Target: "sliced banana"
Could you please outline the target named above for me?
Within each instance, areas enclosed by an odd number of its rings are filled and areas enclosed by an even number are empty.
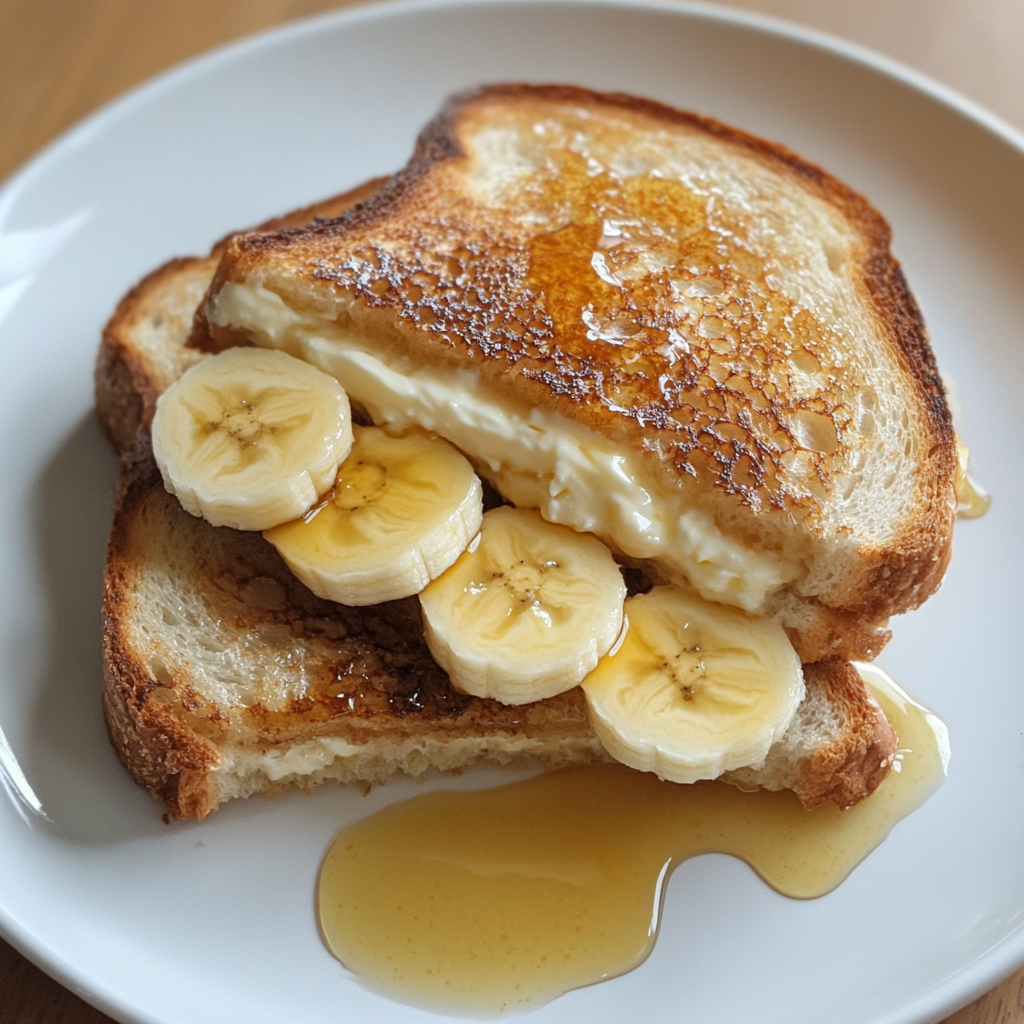
[[[620,632],[625,589],[620,571],[607,547],[595,537],[544,521],[537,511],[504,507],[485,513],[479,538],[446,573],[431,583],[420,595],[426,640],[436,661],[447,671],[454,686],[461,691],[515,705],[542,699],[575,687],[611,647]]]
[[[619,762],[672,781],[685,783],[716,778],[725,771],[762,763],[771,745],[786,729],[805,693],[801,663],[781,626],[769,620],[752,618],[741,611],[709,603],[677,587],[661,586],[626,602],[627,626],[622,644],[582,682],[593,728],[608,752]]]
[[[282,352],[242,347],[229,349],[193,366],[159,398],[152,426],[153,452],[166,486],[187,511],[214,524],[244,530],[262,530],[302,515],[332,483],[339,464],[346,458],[353,442],[348,397],[335,379],[312,366]]]
[[[467,459],[447,441],[417,432],[394,438],[377,428],[355,426],[352,452],[340,468],[332,491],[301,518],[266,531],[264,535],[274,545],[294,574],[318,596],[347,605],[370,605],[416,594],[457,559],[479,530],[482,513],[482,484]]]

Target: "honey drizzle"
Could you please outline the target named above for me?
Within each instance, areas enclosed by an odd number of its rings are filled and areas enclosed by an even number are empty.
[[[988,512],[991,505],[991,496],[973,478],[969,473],[965,472],[957,479],[957,517],[967,519],[980,518]]]
[[[990,494],[973,477],[970,472],[970,455],[969,450],[960,435],[955,435],[958,463],[956,479],[957,518],[972,519],[981,518],[989,511],[992,500]],[[954,410],[954,417],[956,417],[956,404],[951,382],[946,380],[946,386],[951,397]]]
[[[875,667],[859,666],[901,740],[895,769],[873,796],[845,812],[831,805],[806,813],[791,793],[744,793],[723,783],[671,784],[614,764],[575,768],[484,791],[431,793],[388,807],[340,832],[322,865],[318,893],[319,920],[328,949],[370,988],[390,998],[436,1012],[480,1016],[533,1008],[571,989],[625,973],[644,962],[654,945],[665,882],[673,868],[689,857],[710,852],[729,853],[746,861],[768,885],[791,898],[815,898],[835,888],[902,818],[919,806],[942,783],[949,754],[945,726]]]

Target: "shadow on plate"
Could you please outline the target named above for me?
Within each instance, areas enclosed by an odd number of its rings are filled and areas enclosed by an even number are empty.
[[[167,827],[161,821],[161,807],[128,777],[108,741],[99,700],[102,672],[101,619],[103,568],[117,478],[117,461],[92,412],[79,422],[45,465],[37,481],[33,497],[36,551],[47,605],[40,635],[45,652],[41,675],[34,688],[37,698],[23,770],[45,814],[43,826],[74,842],[103,844],[158,833]]]

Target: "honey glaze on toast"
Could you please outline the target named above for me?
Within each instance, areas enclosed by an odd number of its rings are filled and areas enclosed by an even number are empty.
[[[680,182],[655,176],[621,177],[578,153],[566,152],[545,191],[545,209],[556,224],[560,206],[575,211],[571,223],[528,241],[527,294],[539,295],[558,343],[539,346],[552,365],[538,374],[552,390],[579,387],[593,366],[602,367],[603,381],[586,381],[586,388],[600,390],[602,403],[611,414],[635,417],[640,427],[670,434],[690,472],[712,471],[719,485],[755,508],[794,500],[798,490],[790,486],[785,500],[779,494],[792,459],[769,452],[746,423],[783,438],[800,436],[807,464],[800,469],[811,492],[817,492],[837,462],[852,414],[846,403],[866,383],[859,369],[844,362],[837,350],[842,341],[834,327],[770,286],[770,270],[743,250],[727,223],[713,212],[714,199]],[[817,386],[813,397],[798,394],[791,380],[802,373],[814,374]]]
[[[672,784],[614,764],[573,768],[487,791],[430,793],[389,807],[341,832],[326,855],[318,883],[319,922],[328,948],[368,987],[396,1000],[435,1012],[482,1017],[532,1009],[570,990],[625,973],[641,964],[653,949],[667,877],[680,862],[703,853],[727,853],[745,860],[774,890],[794,898],[816,898],[834,889],[901,819],[918,807],[942,783],[949,755],[946,727],[877,668],[863,664],[859,668],[902,739],[896,769],[870,798],[845,811],[831,804],[807,813],[789,792],[743,792],[722,783]]]
[[[428,336],[439,357],[463,346],[473,358],[523,377],[532,401],[583,408],[582,418],[615,433],[625,420],[654,435],[684,476],[706,477],[756,511],[770,507],[815,516],[817,503],[863,441],[854,425],[853,399],[869,385],[862,368],[843,353],[851,339],[831,308],[816,309],[800,303],[776,282],[772,262],[756,251],[752,228],[706,188],[655,174],[625,174],[570,146],[570,124],[548,128],[565,134],[565,148],[534,173],[535,181],[495,210],[493,196],[449,198],[443,222],[420,213],[440,186],[416,183],[417,164],[378,197],[378,204],[344,221],[317,225],[275,244],[293,246],[302,273],[356,296],[369,309],[387,308]],[[408,219],[407,238],[389,247],[375,240],[376,221],[387,214]],[[243,253],[275,246],[266,236],[244,236],[235,243]]]

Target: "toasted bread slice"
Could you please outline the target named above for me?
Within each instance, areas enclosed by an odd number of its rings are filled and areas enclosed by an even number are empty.
[[[578,529],[592,531],[660,579],[686,579],[706,597],[780,619],[804,661],[874,656],[887,639],[887,618],[917,605],[938,586],[948,561],[955,510],[956,451],[950,418],[920,315],[889,248],[890,228],[868,202],[830,176],[779,147],[707,120],[644,100],[559,86],[508,85],[457,96],[424,131],[409,164],[364,204],[335,220],[230,240],[196,326],[193,344],[211,349],[246,342],[285,348],[333,373],[378,422],[422,425],[458,444],[506,497]]]
[[[402,772],[416,776],[429,768],[452,771],[476,762],[554,767],[609,759],[591,728],[580,689],[517,708],[455,692],[425,646],[416,598],[365,608],[349,608],[316,598],[291,573],[261,535],[214,527],[184,512],[166,490],[143,444],[138,459],[128,461],[108,551],[104,599],[105,713],[112,742],[133,776],[180,818],[203,817],[227,799],[296,786],[307,790],[328,779],[376,783]],[[837,660],[804,667],[808,693],[784,737],[771,748],[765,767],[732,774],[743,788],[793,789],[808,809],[830,799],[844,807],[868,795],[889,772],[896,744],[894,734],[851,664]]]
[[[215,528],[189,515],[165,492],[152,461],[147,428],[158,394],[201,354],[185,346],[192,316],[217,266],[214,257],[174,260],[149,276],[123,300],[104,333],[97,366],[97,408],[101,422],[122,456],[122,482],[108,551],[104,600],[104,708],[112,742],[131,774],[178,817],[202,818],[226,799],[296,786],[308,789],[327,779],[378,783],[400,772],[455,769],[477,761],[558,766],[607,758],[592,732],[579,690],[518,709],[456,693],[425,648],[416,599],[368,608],[348,608],[316,598],[288,571],[272,547],[257,534]],[[891,768],[897,738],[852,666],[837,660],[804,667],[808,693],[785,737],[771,749],[764,768],[735,773],[734,781],[744,787],[791,788],[809,809],[829,799],[844,807],[870,794]]]

